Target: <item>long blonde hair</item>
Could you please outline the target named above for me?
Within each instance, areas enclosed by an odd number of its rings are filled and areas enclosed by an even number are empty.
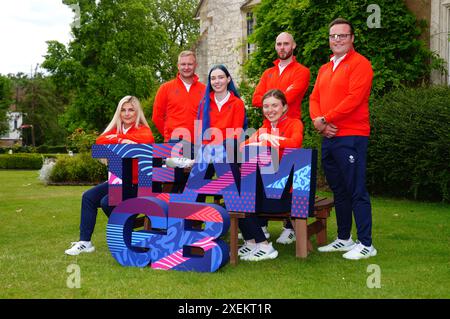
[[[143,126],[149,127],[149,125],[145,118],[145,116],[141,105],[137,97],[131,96],[124,96],[119,102],[112,120],[108,125],[102,134],[106,133],[116,128],[116,132],[119,134],[122,133],[122,123],[120,115],[122,106],[126,103],[130,103],[134,108],[137,113],[136,121],[134,125],[136,128],[140,125],[145,125]]]

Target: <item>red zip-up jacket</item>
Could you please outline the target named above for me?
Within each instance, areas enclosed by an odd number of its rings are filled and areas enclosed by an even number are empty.
[[[161,85],[155,97],[153,108],[152,120],[158,130],[163,135],[165,143],[169,140],[174,129],[177,128],[185,128],[190,132],[190,137],[184,139],[192,141],[194,136],[194,121],[196,118],[198,106],[205,92],[205,85],[198,81],[198,76],[194,75],[194,80],[188,92],[178,73],[176,78]]]
[[[297,62],[297,61],[294,55],[292,62],[288,65],[286,67],[280,75],[278,65],[280,61],[278,58],[274,63],[275,66],[268,69],[264,72],[257,86],[256,86],[252,101],[253,106],[258,107],[262,107],[263,103],[262,98],[266,92],[272,89],[279,89],[285,94],[288,105],[288,117],[297,119],[301,119],[301,103],[305,93],[308,89],[310,78],[310,72],[308,68]]]
[[[230,96],[228,100],[222,107],[220,111],[215,101],[214,92],[210,92],[210,110],[209,114],[210,118],[210,128],[214,127],[220,129],[222,133],[223,140],[227,139],[226,131],[228,127],[234,129],[239,128],[243,128],[245,116],[245,109],[244,102],[239,98],[235,96],[233,92],[230,91]],[[203,117],[201,109],[200,118],[201,120]],[[235,137],[239,139],[239,136]]]
[[[311,119],[322,116],[324,116],[326,121],[335,125],[338,129],[336,136],[370,136],[369,109],[369,98],[372,84],[373,72],[370,62],[365,57],[351,49],[333,72],[333,62],[326,63],[320,68],[312,94],[310,96],[310,113]]]
[[[285,113],[279,120],[275,128],[273,128],[269,120],[265,119],[261,128],[260,128],[248,139],[241,144],[241,148],[245,145],[252,143],[259,142],[259,136],[264,133],[273,134],[287,138],[284,140],[279,140],[280,145],[279,148],[279,159],[281,159],[285,148],[301,148],[303,139],[303,123],[298,119],[289,118]],[[270,142],[263,141],[263,145],[272,146]]]
[[[154,138],[150,128],[146,126],[141,125],[136,128],[133,124],[127,132],[126,134],[117,134],[117,130],[114,129],[99,136],[96,140],[96,144],[120,144],[123,139],[128,139],[135,142],[139,144],[149,144],[154,143]],[[132,164],[133,176],[132,178],[133,184],[138,184],[138,163],[137,159],[133,159]]]

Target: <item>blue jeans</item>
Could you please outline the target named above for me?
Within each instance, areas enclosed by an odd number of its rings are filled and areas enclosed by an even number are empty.
[[[324,138],[322,144],[322,163],[328,184],[333,191],[336,214],[338,233],[338,238],[346,240],[350,237],[352,225],[352,213],[353,213],[357,229],[358,239],[364,245],[369,247],[372,243],[372,218],[370,198],[366,186],[366,162],[368,142],[368,137],[362,136],[342,136],[344,137]]]
[[[101,207],[106,215],[109,217],[114,207],[108,205],[108,182],[104,182],[104,183],[97,185],[83,193],[82,197],[81,210],[80,233],[80,241],[90,241],[95,227],[97,215],[97,209]]]

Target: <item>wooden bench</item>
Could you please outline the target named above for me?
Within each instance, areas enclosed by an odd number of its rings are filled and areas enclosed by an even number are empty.
[[[331,199],[315,197],[314,214],[315,221],[307,225],[307,219],[295,218],[291,219],[293,224],[296,236],[296,257],[301,258],[307,258],[308,252],[313,250],[312,245],[310,240],[311,236],[316,235],[317,245],[325,245],[327,242],[327,220],[334,205],[334,201]],[[241,218],[245,218],[248,214],[240,212],[229,212],[230,218],[230,265],[237,265],[238,261],[238,220]],[[268,218],[269,220],[282,221],[290,217],[290,212],[285,213],[271,214],[258,213],[258,216]]]

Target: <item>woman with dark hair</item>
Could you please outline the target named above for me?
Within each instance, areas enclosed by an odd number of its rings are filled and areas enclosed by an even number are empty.
[[[279,90],[275,89],[266,92],[263,98],[263,106],[262,110],[265,117],[263,125],[260,129],[241,145],[241,147],[246,145],[269,146],[278,151],[279,159],[282,157],[285,148],[301,148],[303,139],[303,125],[301,120],[287,117],[288,105],[284,93]],[[245,241],[244,245],[239,249],[238,253],[242,260],[256,261],[276,258],[279,254],[267,240],[261,225],[261,220],[256,216],[252,216],[239,220],[239,226],[243,237]],[[289,220],[285,226],[281,235],[277,240],[277,243],[285,244],[295,240],[295,234],[291,223]],[[261,204],[265,212],[279,212],[288,210],[290,207],[285,207],[278,200],[275,204],[268,199]]]
[[[206,131],[211,128],[215,128],[221,131],[223,139],[224,140],[232,136],[227,136],[227,129],[241,129],[245,130],[247,127],[247,121],[244,104],[239,94],[228,70],[224,65],[215,65],[210,69],[208,77],[208,83],[204,97],[200,103],[198,113],[198,119],[202,119],[202,140],[208,140],[212,134],[217,133],[218,131],[205,135]]]
[[[237,89],[227,68],[223,65],[219,64],[212,67],[209,72],[208,78],[208,82],[204,96],[199,104],[197,115],[197,119],[201,121],[201,130],[196,131],[196,141],[201,141],[202,144],[209,144],[210,146],[219,145],[227,146],[226,140],[229,139],[237,140],[247,128],[247,120],[244,103],[241,99]],[[166,159],[166,164],[171,167],[190,167],[195,162],[184,157]],[[230,154],[236,154],[237,148],[237,143],[233,141],[234,146],[233,150],[229,150]],[[207,159],[197,157],[197,153],[195,161],[202,162]]]
[[[96,139],[96,144],[135,144],[139,143],[146,144],[154,143],[154,138],[147,122],[139,100],[133,96],[125,96],[118,104],[113,118],[103,133]],[[86,253],[93,252],[95,249],[91,242],[91,238],[95,227],[97,215],[97,209],[101,206],[108,218],[114,207],[109,206],[108,201],[108,182],[106,181],[84,192],[82,196],[80,230],[79,242],[73,242],[70,248],[64,251],[69,255],[78,255],[83,252]],[[130,196],[135,198],[137,194],[137,161],[133,158],[132,167],[132,178],[134,187],[129,191],[136,193]]]

